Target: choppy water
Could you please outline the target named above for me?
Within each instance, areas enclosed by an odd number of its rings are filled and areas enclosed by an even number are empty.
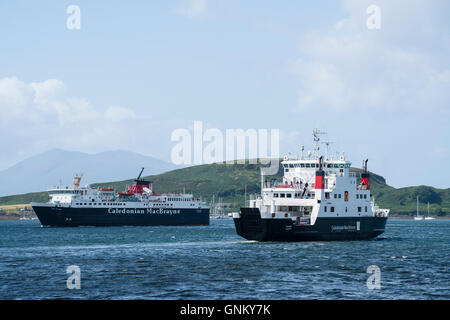
[[[389,220],[386,232],[377,239],[368,241],[286,243],[265,243],[249,242],[237,236],[231,219],[211,220],[210,227],[95,227],[73,228],[42,228],[38,221],[0,221],[0,299],[46,299],[50,298],[99,299],[450,299],[450,276],[448,266],[450,259],[450,220],[417,221],[407,220]],[[68,290],[66,282],[67,278],[66,268],[71,265],[78,265],[81,271],[81,289]],[[370,265],[377,265],[381,271],[381,289],[368,290],[366,282],[370,274],[365,272]]]

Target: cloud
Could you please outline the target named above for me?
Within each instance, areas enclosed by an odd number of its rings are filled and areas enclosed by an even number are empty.
[[[1,147],[4,152],[3,156],[0,160],[0,168],[13,163],[24,156],[43,151],[55,147],[73,150],[96,151],[103,149],[126,149],[134,143],[136,125],[142,125],[149,117],[138,117],[134,110],[120,106],[98,107],[91,104],[86,98],[74,97],[67,95],[64,83],[60,80],[50,79],[40,82],[26,83],[15,77],[0,78],[0,125]]]
[[[21,81],[16,77],[0,79],[0,110],[2,113],[2,118],[3,125],[18,120],[27,122],[31,125],[38,125],[44,119],[47,121],[59,126],[65,126],[71,123],[82,121],[109,121],[116,122],[137,117],[133,110],[127,108],[115,106],[109,107],[104,111],[100,111],[83,98],[72,97],[66,96],[64,82],[54,79],[49,79],[42,82],[25,83]]]
[[[205,0],[185,0],[176,10],[176,12],[184,16],[189,19],[197,19],[202,17],[206,14],[207,10],[207,1]]]
[[[61,99],[65,91],[64,84],[63,82],[55,79],[49,79],[42,82],[34,82],[29,85],[34,91],[34,103],[39,104],[45,104],[58,99]],[[14,81],[19,81],[16,77]],[[21,84],[26,85],[27,84]]]
[[[0,105],[12,104],[16,106],[21,106],[25,105],[30,102],[33,93],[33,89],[23,83],[16,78],[4,78],[0,80]],[[1,111],[7,111],[6,109]]]
[[[450,65],[448,57],[450,53],[450,39],[447,22],[442,12],[447,12],[450,7],[448,1],[378,1],[377,5],[381,8],[381,30],[369,30],[366,26],[367,15],[366,10],[372,1],[348,0],[343,2],[343,8],[348,16],[327,28],[308,32],[302,35],[299,48],[300,54],[292,65],[294,72],[298,74],[300,86],[296,111],[307,112],[317,108],[329,109],[338,112],[366,108],[383,110],[388,109],[416,109],[426,107],[437,109],[447,108],[450,101]]]
[[[126,119],[132,119],[136,118],[136,115],[134,111],[126,108],[120,107],[110,107],[105,113],[105,117],[110,120],[114,122],[118,122],[122,121]]]

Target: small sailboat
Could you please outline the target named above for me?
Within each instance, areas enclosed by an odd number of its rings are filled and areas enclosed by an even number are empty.
[[[22,211],[23,215],[19,220],[31,220],[31,217],[27,216],[26,214],[27,208],[25,207],[21,209],[20,210],[21,213]]]
[[[431,216],[430,217],[429,208],[429,203],[428,201],[427,210],[427,217],[426,215],[425,220],[434,220],[435,218]]]
[[[424,218],[423,216],[419,215],[419,196],[417,196],[417,202],[416,217],[415,215],[414,220],[423,220]]]

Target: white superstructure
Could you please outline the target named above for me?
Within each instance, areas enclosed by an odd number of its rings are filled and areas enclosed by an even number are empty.
[[[153,191],[150,183],[146,181],[142,185],[138,179],[126,192],[117,192],[112,188],[93,188],[89,185],[82,187],[78,187],[82,176],[75,176],[74,186],[71,188],[67,187],[63,188],[59,187],[48,190],[49,198],[48,206],[56,205],[61,207],[84,208],[109,208],[113,209],[142,208],[168,208],[187,209],[208,208],[208,205],[200,199],[194,198],[193,194],[181,193],[174,193],[158,194]]]

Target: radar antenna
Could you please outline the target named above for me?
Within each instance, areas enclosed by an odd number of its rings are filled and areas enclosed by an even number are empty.
[[[317,158],[318,152],[320,148],[319,147],[320,138],[319,135],[322,134],[326,134],[326,132],[322,132],[318,129],[314,129],[313,131],[314,143],[314,157]]]

